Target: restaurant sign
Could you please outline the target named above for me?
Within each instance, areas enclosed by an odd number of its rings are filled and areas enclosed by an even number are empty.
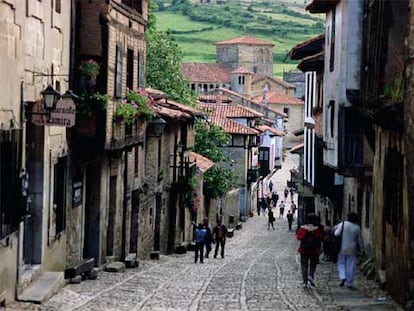
[[[69,98],[64,98],[57,101],[55,109],[50,112],[50,116],[49,120],[45,110],[43,106],[43,101],[37,101],[34,105],[32,111],[32,122],[36,125],[40,126],[51,125],[69,127],[75,126],[76,116],[76,108],[75,104],[73,100]]]

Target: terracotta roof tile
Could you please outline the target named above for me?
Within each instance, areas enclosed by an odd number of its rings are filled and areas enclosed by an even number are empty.
[[[264,115],[250,108],[239,105],[225,104],[219,105],[221,104],[211,104],[199,103],[199,107],[209,110],[211,110],[213,114],[221,117],[228,118],[260,118],[264,116]]]
[[[185,78],[189,81],[197,83],[197,82],[202,83],[230,83],[230,73],[233,69],[228,65],[224,64],[212,63],[191,63],[181,63],[182,72]]]
[[[231,118],[255,118],[260,117],[263,115],[251,109],[238,105],[225,105],[211,104],[199,103],[198,108],[210,113],[209,120],[213,123],[222,127],[227,133],[234,134],[251,135],[255,135],[259,134],[259,131],[248,126],[243,125],[237,122],[232,120]]]
[[[292,96],[290,96],[278,93],[279,92],[268,92],[267,95],[267,103],[270,104],[290,104],[303,105],[304,103],[303,101]],[[263,99],[263,95],[259,95],[254,97],[253,96],[252,100],[258,103],[262,103]]]
[[[240,36],[242,37],[238,37],[222,41],[217,42],[216,45],[225,45],[236,44],[255,45],[269,45],[274,46],[274,44],[272,43],[258,38],[246,36]]]
[[[195,162],[197,166],[203,174],[205,172],[209,169],[214,165],[214,162],[207,158],[197,153],[191,151],[187,154],[189,155],[190,162]]]
[[[200,94],[198,95],[198,99],[200,102],[209,103],[217,103],[215,104],[224,103],[229,103],[232,101],[229,97],[224,95],[208,94]]]
[[[175,109],[168,108],[163,106],[157,105],[155,108],[155,112],[162,117],[164,117],[172,119],[190,119],[194,117],[189,113],[188,113]]]
[[[245,126],[241,124],[230,119],[214,115],[211,115],[210,122],[211,122],[222,127],[223,128],[225,132],[232,134],[249,135],[258,135],[260,132],[257,130],[247,126]]]
[[[180,103],[170,100],[169,100],[166,102],[160,104],[168,108],[180,110],[184,112],[193,114],[194,115],[201,115],[204,113],[198,109],[195,107],[194,107]]]
[[[283,80],[279,78],[267,76],[262,74],[261,74],[256,73],[252,75],[252,82],[256,83],[262,79],[270,79],[274,81],[276,83],[285,87],[286,88],[295,88],[297,87],[293,84]]]
[[[244,101],[248,101],[260,106],[263,106],[262,102],[255,101],[252,99],[250,99],[239,94],[238,93],[225,88],[220,88],[218,89],[224,93],[230,94],[235,97],[237,97],[244,100]],[[274,109],[270,107],[267,107],[268,110],[282,117],[287,117],[287,114],[284,113]]]
[[[243,67],[240,67],[236,69],[232,71],[231,70],[231,74],[253,74],[252,72]]]
[[[268,131],[272,133],[277,136],[284,136],[284,133],[281,131],[275,128],[265,125],[261,125],[256,127],[262,132]]]

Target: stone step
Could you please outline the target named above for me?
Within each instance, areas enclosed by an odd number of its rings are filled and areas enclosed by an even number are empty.
[[[20,294],[19,293],[16,300],[41,304],[45,302],[49,299],[55,294],[63,287],[65,283],[64,278],[64,272],[44,272],[42,275]]]
[[[41,265],[28,265],[24,267],[24,271],[20,279],[20,281],[17,292],[19,294],[26,290],[27,288],[31,286],[33,282],[37,280],[43,273],[43,270]]]

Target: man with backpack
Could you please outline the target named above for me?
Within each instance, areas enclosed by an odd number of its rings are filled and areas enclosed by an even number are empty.
[[[304,286],[308,288],[308,282],[311,286],[315,286],[314,276],[321,251],[321,244],[323,237],[323,232],[318,224],[318,220],[315,214],[308,214],[306,218],[305,224],[301,226],[296,234],[297,240],[301,241],[298,251],[300,253],[301,261],[301,267]]]

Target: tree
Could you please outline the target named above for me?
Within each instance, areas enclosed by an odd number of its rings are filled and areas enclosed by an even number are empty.
[[[227,145],[230,140],[230,136],[219,126],[212,124],[208,124],[202,121],[197,121],[195,125],[195,142],[194,151],[206,157],[215,162],[214,166],[204,174],[204,182],[203,189],[206,196],[210,198],[217,198],[222,196],[236,186],[236,181],[237,179],[235,173],[229,168],[233,162],[229,158],[225,156],[221,148]]]
[[[156,20],[153,14],[150,14],[149,19],[149,26],[146,33],[147,37],[147,52],[146,75],[146,82],[148,86],[162,91],[166,93],[167,97],[185,104],[191,105],[195,105],[196,101],[196,97],[190,89],[188,85],[188,82],[184,77],[181,71],[182,52],[181,50],[172,37],[169,32],[156,30]]]

